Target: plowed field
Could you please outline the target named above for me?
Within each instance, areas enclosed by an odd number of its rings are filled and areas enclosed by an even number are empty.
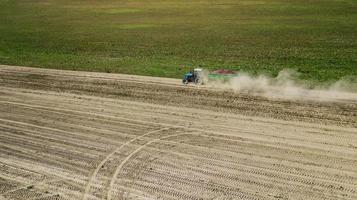
[[[126,75],[52,70],[6,66],[0,66],[0,199],[108,199],[246,199],[250,200],[263,199],[357,199],[357,99],[345,99],[329,101],[272,99],[242,94],[205,87],[183,86],[180,80]]]

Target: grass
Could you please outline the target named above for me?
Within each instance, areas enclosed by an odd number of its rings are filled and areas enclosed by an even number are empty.
[[[135,29],[150,28],[154,26],[155,25],[149,24],[123,24],[116,26],[120,29]]]
[[[238,1],[234,0],[155,0],[151,1],[137,0],[96,0],[89,1],[81,0],[0,0],[0,63],[5,64],[64,69],[122,73],[181,78],[184,72],[195,66],[200,66],[210,69],[226,68],[245,71],[255,74],[262,73],[274,76],[283,68],[292,68],[301,73],[300,79],[316,82],[334,81],[344,77],[356,78],[357,72],[357,0],[298,0],[294,1],[282,0],[263,0],[259,1],[245,0]]]

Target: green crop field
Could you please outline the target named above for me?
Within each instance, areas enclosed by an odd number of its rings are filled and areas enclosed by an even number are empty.
[[[179,77],[190,68],[199,65],[208,69],[226,68],[245,71],[253,74],[262,73],[274,76],[283,68],[292,68],[301,73],[300,78],[317,82],[333,81],[345,77],[357,77],[357,0],[198,0],[0,0],[0,64],[31,66],[61,69],[96,71],[170,77]]]

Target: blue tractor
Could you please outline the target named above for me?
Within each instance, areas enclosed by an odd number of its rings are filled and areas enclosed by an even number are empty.
[[[183,84],[193,83],[196,84],[203,84],[202,78],[203,79],[202,69],[197,68],[185,74],[183,80],[182,79]]]

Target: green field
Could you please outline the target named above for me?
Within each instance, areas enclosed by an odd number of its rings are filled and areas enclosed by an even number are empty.
[[[292,68],[301,73],[300,78],[317,82],[333,81],[345,77],[357,77],[357,0],[351,0],[226,0],[81,0],[0,0],[0,64],[31,66],[64,69],[111,72],[170,77],[179,77],[190,68],[198,65],[210,69],[226,68],[246,71],[253,74],[262,73],[274,76],[283,68]]]

